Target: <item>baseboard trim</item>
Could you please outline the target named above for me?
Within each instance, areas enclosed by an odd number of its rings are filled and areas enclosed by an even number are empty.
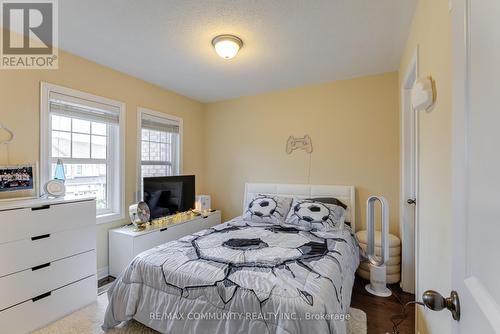
[[[100,268],[97,271],[97,279],[99,280],[105,278],[109,276],[109,268],[107,265],[106,267]]]

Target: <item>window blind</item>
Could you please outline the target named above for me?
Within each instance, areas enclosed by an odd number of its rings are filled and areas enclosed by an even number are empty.
[[[142,114],[142,128],[150,130],[162,131],[172,133],[179,133],[179,123],[178,121],[152,116],[154,115]]]
[[[57,93],[50,92],[49,101],[49,109],[50,113],[62,116],[81,119],[110,124],[119,124],[120,109],[115,106],[82,99]]]

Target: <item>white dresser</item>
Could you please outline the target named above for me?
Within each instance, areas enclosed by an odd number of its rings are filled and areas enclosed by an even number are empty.
[[[9,334],[26,333],[41,327],[79,309],[95,301],[97,296],[96,265],[96,208],[94,199],[80,200],[54,199],[52,200],[31,200],[6,202],[0,203],[0,332]]]
[[[169,225],[152,225],[141,231],[135,231],[134,225],[128,225],[114,229],[109,231],[109,270],[111,276],[116,277],[120,274],[133,259],[137,255],[149,249],[162,244],[213,226],[221,223],[221,211],[214,211],[205,216],[199,216]]]

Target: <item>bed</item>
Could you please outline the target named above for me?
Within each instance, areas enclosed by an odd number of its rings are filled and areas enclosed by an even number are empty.
[[[298,198],[336,197],[347,206],[346,222],[351,225],[335,231],[308,231],[288,225],[255,223],[240,216],[230,221],[154,248],[137,256],[108,291],[109,304],[105,315],[103,330],[109,330],[123,321],[134,319],[153,329],[163,333],[194,333],[198,334],[249,333],[261,334],[270,333],[345,333],[355,272],[359,264],[358,246],[353,234],[355,230],[355,215],[354,186],[324,186],[250,183],[245,186],[244,208],[255,194],[264,194]]]

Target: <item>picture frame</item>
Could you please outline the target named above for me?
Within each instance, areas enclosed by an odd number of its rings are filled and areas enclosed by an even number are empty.
[[[25,163],[27,164],[5,165],[0,166],[0,201],[24,199],[30,199],[38,197],[38,163]]]

